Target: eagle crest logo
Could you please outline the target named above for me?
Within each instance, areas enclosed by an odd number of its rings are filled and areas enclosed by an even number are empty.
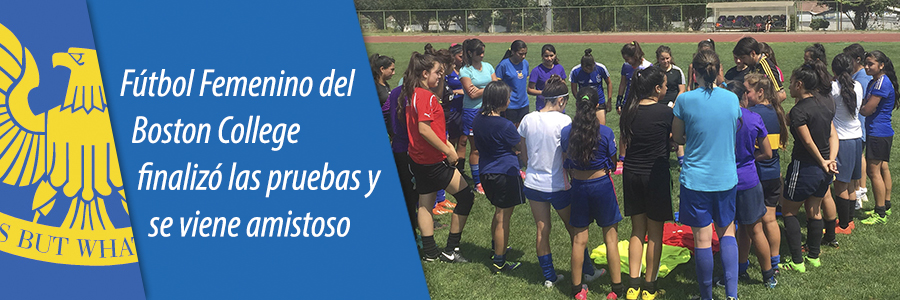
[[[70,72],[65,98],[48,100],[59,104],[44,112],[35,112],[29,100],[30,92],[41,84],[41,73],[30,50],[6,27],[0,24],[0,183],[17,187],[36,187],[31,204],[32,218],[16,217],[0,212],[0,251],[27,258],[54,263],[76,265],[117,265],[137,262],[133,235],[129,222],[119,222],[118,228],[111,219],[112,212],[123,214],[126,221],[128,211],[119,164],[111,127],[107,102],[100,74],[96,50],[74,47],[52,55],[52,68],[68,68]],[[12,201],[7,197],[0,196],[0,201]]]

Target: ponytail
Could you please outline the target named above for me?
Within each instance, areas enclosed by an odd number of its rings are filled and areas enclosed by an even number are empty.
[[[629,98],[622,110],[622,115],[620,119],[620,135],[623,145],[629,145],[634,135],[632,130],[632,126],[638,110],[640,99],[646,99],[654,92],[656,87],[662,85],[666,84],[664,80],[665,74],[662,69],[654,65],[639,71],[635,72],[629,94]]]
[[[875,51],[868,53],[866,57],[873,57],[876,61],[884,64],[883,71],[888,78],[891,82],[895,92],[894,107],[895,110],[900,108],[900,93],[898,93],[898,85],[897,78],[894,67],[891,60],[881,51],[875,50]],[[874,81],[878,79],[873,78]]]
[[[757,90],[762,89],[763,91],[762,95],[773,107],[777,116],[781,134],[780,135],[780,146],[783,147],[788,143],[788,122],[785,111],[781,105],[781,102],[776,100],[776,95],[774,88],[770,79],[764,75],[759,73],[750,73],[745,76],[744,80],[752,90]]]
[[[382,74],[381,69],[386,69],[396,62],[394,59],[388,56],[382,55],[376,53],[371,55],[369,59],[371,69],[374,79],[376,83],[380,82]]]
[[[709,89],[713,89],[715,85],[715,82],[720,70],[720,61],[717,53],[710,49],[700,50],[694,57],[691,65],[697,77],[704,79],[704,88]]]
[[[582,165],[588,165],[594,158],[595,153],[598,148],[599,134],[600,123],[596,116],[599,97],[597,91],[592,87],[587,87],[579,90],[578,97],[576,104],[576,114],[571,126],[567,156]]]
[[[543,90],[542,91],[542,96],[547,104],[551,104],[556,105],[560,101],[567,101],[568,97],[568,88],[566,84],[562,78],[558,75],[555,74],[550,76],[546,82]]]
[[[404,122],[406,116],[405,111],[406,105],[411,101],[415,91],[415,89],[422,80],[422,73],[433,68],[436,61],[433,55],[427,54],[422,54],[418,52],[413,52],[409,61],[409,64],[403,76],[405,82],[401,90],[399,97],[399,105],[397,107],[397,122]]]
[[[631,57],[635,58],[638,63],[642,61],[644,57],[644,53],[641,48],[639,43],[636,41],[632,41],[631,43],[625,44],[621,50],[621,54],[624,56]]]
[[[516,53],[520,50],[527,47],[524,41],[520,40],[515,40],[508,49],[501,60],[501,62],[506,59],[510,58],[513,54],[514,53]]]
[[[856,92],[854,90],[854,85],[855,81],[852,78],[851,73],[853,73],[853,60],[850,55],[842,53],[835,56],[832,62],[832,71],[834,74],[834,80],[838,82],[840,89],[840,95],[844,104],[851,116],[856,116],[858,107]]]
[[[820,61],[824,63],[826,58],[825,48],[821,43],[816,43],[812,45],[805,48],[804,55],[809,52],[809,60],[805,63],[811,63],[815,61]]]
[[[465,40],[462,45],[463,51],[463,61],[465,66],[471,66],[473,62],[473,57],[479,55],[483,54],[485,50],[485,44],[480,40],[476,38]]]

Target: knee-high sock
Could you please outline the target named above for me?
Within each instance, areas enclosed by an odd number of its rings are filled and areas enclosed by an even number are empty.
[[[470,164],[470,168],[472,177],[476,185],[482,183],[480,182],[479,169],[479,165],[477,164]]]
[[[695,259],[697,278],[700,290],[700,296],[702,300],[707,300],[712,299],[712,278],[714,262],[713,252],[711,248],[695,248]]]
[[[590,257],[590,252],[586,246],[585,251],[584,257],[583,268],[582,273],[590,276],[594,275],[595,270],[593,262],[591,258]]]
[[[820,251],[820,247],[823,237],[822,230],[824,226],[824,221],[820,219],[818,220],[808,219],[807,232],[807,236],[808,258],[818,258]]]
[[[725,282],[726,296],[737,298],[738,262],[738,246],[735,237],[731,236],[723,236],[720,240],[720,257],[723,265],[725,276]]]
[[[835,241],[835,234],[836,220],[826,220],[828,221],[823,221],[824,223],[823,224],[825,232],[823,238],[824,241]]]
[[[554,282],[558,279],[553,262],[552,258],[552,254],[548,254],[543,256],[538,256],[538,261],[545,279]]]
[[[855,204],[853,200],[844,199],[842,198],[836,197],[835,202],[838,218],[838,224],[842,229],[846,229],[849,225],[852,218],[852,209]]]
[[[799,221],[795,216],[784,216],[783,219],[785,232],[785,236],[791,253],[791,258],[792,262],[798,264],[803,262],[801,247],[801,235]]]

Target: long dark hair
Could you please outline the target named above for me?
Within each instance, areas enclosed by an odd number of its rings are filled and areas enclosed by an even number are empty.
[[[699,42],[697,47],[698,51],[706,47],[707,47],[713,50],[714,52],[716,49],[714,40],[710,39],[706,39]]]
[[[546,44],[542,46],[540,55],[543,56],[543,53],[549,51],[555,55],[554,60],[551,62],[555,65],[561,64],[559,62],[559,58],[557,54],[557,52],[555,48],[552,44]]]
[[[738,41],[733,50],[733,54],[738,56],[745,55],[749,55],[753,53],[759,54],[762,53],[760,44],[754,38],[750,37],[744,37]]]
[[[834,79],[828,71],[827,67],[823,61],[814,58],[811,62],[807,62],[807,63],[803,65],[810,65],[815,72],[818,79],[818,84],[815,88],[811,88],[807,86],[805,86],[806,89],[812,91],[814,90],[824,96],[830,95],[832,86],[830,82]]]
[[[709,49],[700,50],[694,57],[691,65],[697,77],[702,78],[705,84],[704,87],[707,89],[713,89],[717,77],[720,69],[720,61],[716,52]]]
[[[780,129],[780,146],[783,147],[788,143],[788,122],[785,111],[781,105],[781,102],[776,100],[776,95],[774,88],[770,79],[761,73],[750,73],[745,76],[744,81],[748,84],[751,89],[756,90],[763,89],[763,96],[773,107],[776,113]]]
[[[849,54],[842,53],[835,56],[832,62],[831,67],[834,74],[834,78],[838,83],[840,87],[840,94],[842,101],[846,106],[848,111],[852,116],[856,116],[857,112],[857,96],[854,90],[854,81],[851,74],[854,72],[853,67],[853,59]]]
[[[884,66],[882,70],[892,83],[893,88],[895,92],[894,107],[895,110],[900,108],[900,93],[898,93],[898,85],[897,78],[894,67],[891,60],[883,52],[876,50],[867,54],[866,57],[872,57],[878,62],[882,63]],[[878,80],[877,78],[873,78],[873,80]]]
[[[816,60],[820,61],[824,63],[826,58],[825,47],[820,43],[814,43],[813,45],[809,46],[805,49],[804,53],[810,53],[810,59],[814,61]],[[806,61],[807,63],[811,63],[813,61]]]
[[[636,41],[632,41],[632,42],[623,46],[620,53],[624,56],[632,57],[636,59],[636,61],[640,64],[644,57],[644,53],[641,48],[639,43]]]
[[[626,102],[626,106],[622,110],[622,115],[620,119],[620,136],[624,145],[629,145],[634,135],[632,130],[632,126],[638,110],[640,99],[648,98],[655,90],[657,86],[663,86],[667,83],[664,80],[665,74],[662,69],[654,65],[644,69],[635,73],[629,94],[630,99]]]
[[[857,64],[863,65],[866,54],[864,47],[857,43],[855,43],[848,46],[843,49],[843,53],[848,54]],[[862,87],[865,88],[867,87]]]
[[[542,96],[545,100],[549,107],[549,104],[556,105],[560,101],[566,101],[568,98],[568,89],[567,85],[562,78],[558,75],[554,74],[545,82],[545,87],[542,91]]]
[[[520,50],[524,48],[528,48],[525,42],[521,40],[515,40],[510,46],[506,52],[501,60],[501,61],[507,59],[513,55],[513,53],[516,53]]]
[[[404,73],[404,81],[399,98],[400,105],[397,106],[397,122],[404,122],[405,118],[406,118],[405,109],[408,102],[413,100],[412,97],[414,95],[415,91],[422,79],[422,72],[427,71],[434,67],[437,62],[432,54],[422,54],[418,52],[413,52],[409,61],[409,65]],[[429,87],[423,87],[427,89]]]
[[[828,85],[828,89],[830,90],[830,80],[824,81],[817,64],[805,63],[793,71],[791,78],[803,84],[803,88],[808,92],[812,93],[821,91],[823,85]],[[822,65],[822,69],[825,65],[817,61],[817,63]]]
[[[500,81],[492,81],[485,86],[482,99],[483,101],[481,114],[486,116],[491,114],[493,112],[499,112],[500,109],[506,106],[511,94],[511,90],[508,85]]]
[[[592,87],[587,87],[579,90],[576,102],[576,114],[571,126],[567,156],[576,162],[582,165],[588,165],[594,158],[595,151],[598,149],[599,133],[600,123],[596,116],[599,96],[596,90]]]
[[[766,55],[766,56],[773,64],[777,66],[778,65],[774,50],[771,47],[771,46],[764,42],[760,42],[760,49],[761,53]]]
[[[472,58],[477,55],[484,53],[485,48],[485,44],[480,40],[476,38],[472,38],[464,41],[462,45],[463,51],[463,61],[465,66],[469,66],[472,65]]]
[[[373,78],[377,84],[379,82],[382,75],[381,69],[384,68],[384,69],[388,68],[395,63],[394,59],[388,56],[382,55],[376,53],[372,55],[369,58],[371,70],[373,75]]]

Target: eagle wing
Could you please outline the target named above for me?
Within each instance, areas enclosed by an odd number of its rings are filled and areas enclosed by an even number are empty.
[[[33,114],[28,101],[28,95],[31,90],[39,85],[39,73],[34,59],[29,50],[22,45],[12,32],[0,23],[0,181],[6,184],[18,186],[25,186],[33,184],[42,178],[46,170],[46,153],[45,114]]]

